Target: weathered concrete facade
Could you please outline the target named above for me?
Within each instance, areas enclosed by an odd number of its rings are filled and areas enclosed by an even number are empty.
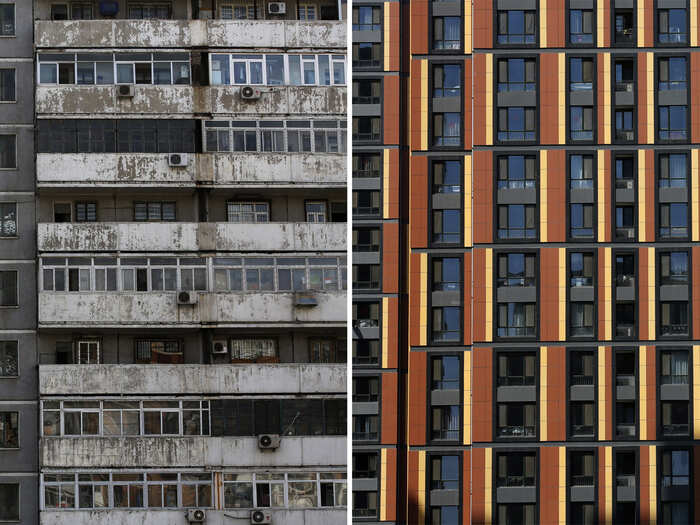
[[[266,20],[236,20],[250,12],[214,6],[209,0],[174,0],[166,7],[149,2],[121,2],[114,16],[105,14],[101,4],[76,16],[47,0],[34,0],[34,82],[25,88],[35,98],[36,142],[30,128],[18,143],[17,164],[36,162],[37,203],[31,210],[31,264],[22,265],[20,277],[32,294],[39,374],[26,386],[40,393],[41,416],[20,418],[34,438],[34,469],[39,469],[39,524],[187,524],[187,508],[205,509],[207,524],[249,523],[252,509],[269,508],[275,525],[343,525],[347,514],[347,439],[345,435],[347,282],[346,227],[346,22],[338,19],[345,5],[324,0],[311,10],[291,0],[284,15],[271,15],[262,3]],[[234,55],[263,56],[261,64],[284,64],[282,80],[263,65],[264,81],[248,81],[261,96],[244,97],[240,76],[223,81],[227,56],[234,74]],[[166,510],[155,508],[150,481],[175,470],[179,489]],[[273,504],[257,494],[265,471],[282,478],[285,501]],[[88,505],[79,472],[110,480]],[[229,485],[234,471],[250,478],[252,498],[239,501]],[[289,64],[314,58],[314,80],[295,78]],[[295,504],[294,496],[310,487],[294,485],[300,472],[314,476],[312,495]],[[144,480],[143,486],[131,487],[126,508],[120,499],[119,482],[130,477]],[[259,435],[281,435],[279,447],[262,448]],[[65,497],[68,477],[75,480],[75,498]],[[203,486],[185,499],[186,483]],[[12,313],[10,318],[20,323],[24,314]]]

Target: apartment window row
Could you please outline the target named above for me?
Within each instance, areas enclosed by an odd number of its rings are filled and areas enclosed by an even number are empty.
[[[205,400],[135,400],[121,399],[117,401],[100,400],[60,401],[42,401],[42,435],[46,437],[63,436],[185,436],[189,435],[216,436],[248,436],[270,433],[286,435],[337,435],[340,430],[339,410],[343,411],[344,399]],[[255,419],[256,412],[261,421]]]
[[[196,291],[282,291],[329,290],[346,289],[345,257],[223,257],[207,258],[189,257],[185,258],[165,257],[71,257],[67,258],[45,257],[41,259],[42,291],[77,292],[135,291],[139,292],[191,290]],[[16,271],[8,284],[16,283]],[[10,272],[0,272],[1,277]],[[12,286],[7,286],[8,296]],[[207,283],[214,283],[212,288]]]
[[[303,152],[342,153],[346,152],[346,122],[335,120],[263,120],[259,121],[205,121],[205,135],[204,152],[285,152],[296,153]]]
[[[92,20],[95,16],[92,2],[73,2],[69,3],[51,3],[51,20],[57,21],[68,20]],[[152,3],[141,3],[129,5],[126,14],[128,19],[153,19],[166,20],[171,18],[172,12],[172,3],[160,1]]]
[[[210,54],[209,59],[210,85],[265,85],[270,86],[293,85],[317,85],[321,86],[338,85],[345,85],[346,81],[345,63],[346,59],[345,55],[309,54],[305,55],[279,54]]]
[[[103,85],[126,84],[191,85],[190,53],[177,52],[158,52],[154,53],[130,52],[127,53],[38,53],[38,84],[43,85]]]
[[[104,508],[147,509],[212,508],[217,500],[223,502],[222,509],[258,508],[288,508],[292,509],[346,507],[347,503],[347,482],[345,472],[287,472],[281,471],[244,473],[226,472],[180,472],[169,470],[161,472],[149,470],[138,472],[113,471],[109,472],[59,472],[43,473],[41,479],[42,495],[41,508],[47,510],[99,509]]]

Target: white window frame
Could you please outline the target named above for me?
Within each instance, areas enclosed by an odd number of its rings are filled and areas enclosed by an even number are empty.
[[[102,351],[101,346],[101,341],[97,339],[80,339],[76,341],[76,345],[75,350],[76,354],[75,359],[77,362],[76,364],[101,364],[101,355]],[[91,346],[96,344],[97,361],[93,363],[90,360]],[[87,363],[81,363],[82,352],[82,348],[83,344],[87,346]]]

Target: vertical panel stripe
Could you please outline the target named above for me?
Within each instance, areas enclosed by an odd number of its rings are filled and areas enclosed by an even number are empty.
[[[559,525],[566,525],[566,492],[567,488],[566,467],[567,467],[566,460],[566,447],[562,446],[559,449],[559,461],[558,490],[558,498],[559,502],[558,511],[558,521]]]
[[[597,22],[597,47],[601,48],[605,47],[604,42],[604,34],[605,28],[604,21],[605,23],[604,8],[605,0],[597,0],[597,14],[596,18]]]
[[[559,248],[559,269],[558,284],[559,292],[558,296],[559,332],[559,341],[566,341],[566,259],[566,248]]]
[[[548,419],[547,414],[548,402],[547,391],[548,381],[547,372],[548,368],[547,353],[548,347],[542,346],[540,349],[540,400],[539,404],[540,408],[540,441],[547,441],[547,423]]]
[[[468,248],[472,246],[472,155],[465,155],[464,160],[464,228],[464,246]]]
[[[691,205],[692,227],[692,240],[695,242],[700,241],[700,188],[698,158],[698,149],[691,149]]]
[[[648,336],[649,340],[656,340],[656,302],[655,298],[656,292],[655,276],[656,278],[655,267],[655,248],[648,248],[648,264],[647,268],[648,272],[647,278],[648,294]]]
[[[380,454],[381,469],[380,478],[380,520],[384,521],[386,520],[387,506],[387,492],[386,483],[388,470],[387,465],[387,450],[384,448],[382,448]]]
[[[598,439],[602,441],[606,440],[606,420],[607,416],[606,411],[606,373],[605,362],[606,348],[601,346],[598,350],[598,421],[599,430],[598,431]]]
[[[606,200],[606,188],[605,165],[605,150],[598,150],[597,165],[597,170],[598,174],[597,178],[598,208],[598,226],[597,230],[598,234],[598,242],[605,242],[606,240],[605,236],[606,228],[605,218]]]
[[[391,58],[391,33],[390,28],[391,16],[390,18],[392,2],[384,2],[383,12],[384,14],[384,40],[383,38],[384,46],[384,71],[390,71],[391,69],[390,56]]]
[[[645,14],[644,0],[637,0],[637,47],[645,47],[645,21],[644,12]]]
[[[611,71],[610,60],[611,58],[610,53],[603,53],[603,59],[604,75],[605,83],[602,87],[604,96],[604,144],[611,144],[611,93],[610,80],[609,82]]]
[[[485,330],[484,339],[488,342],[492,341],[493,335],[493,264],[493,250],[489,248],[485,250],[485,297],[486,301],[485,322]]]
[[[467,445],[471,445],[471,352],[464,352],[463,382],[464,386],[463,399],[463,404],[464,408],[463,413],[464,422],[463,427],[463,444]]]
[[[419,458],[418,461],[418,524],[421,525],[425,524],[426,510],[426,451],[418,451]]]
[[[645,169],[646,151],[640,149],[638,152],[638,175],[637,179],[638,183],[638,204],[637,208],[638,212],[638,230],[639,242],[646,242],[646,206],[645,202],[646,198],[646,176]]]
[[[566,96],[565,53],[558,53],[558,102],[559,106],[558,119],[558,131],[559,129],[558,140],[559,144],[566,144]]]
[[[612,525],[612,515],[613,493],[612,464],[612,447],[608,446],[604,447],[605,459],[605,500],[604,504],[605,508],[605,525]]]
[[[640,435],[640,440],[643,441],[647,440],[647,381],[646,377],[647,359],[647,346],[640,346],[639,351],[639,371],[640,385],[639,396],[640,394],[639,407]]]
[[[547,0],[540,0],[539,5],[540,37],[540,47],[544,48],[548,47],[547,42]]]
[[[693,345],[693,408],[694,416],[693,414],[694,423],[693,427],[694,431],[694,439],[700,439],[700,345]]]
[[[429,103],[428,95],[429,91],[428,84],[428,64],[427,60],[420,60],[419,63],[420,70],[421,88],[420,98],[421,106],[421,127],[420,131],[421,141],[421,150],[426,151],[428,148],[428,101]]]
[[[657,448],[656,444],[649,447],[649,525],[657,525]]]
[[[646,65],[647,69],[646,74],[646,82],[647,94],[646,99],[647,105],[646,109],[647,113],[647,144],[655,144],[655,131],[654,120],[655,116],[654,95],[654,54],[648,51],[646,61]]]
[[[605,340],[612,340],[612,267],[611,248],[607,246],[604,250],[605,256],[605,261],[604,265],[605,273],[604,280],[605,278],[605,296],[604,300],[605,316]]]
[[[382,153],[383,167],[382,175],[383,181],[382,191],[383,197],[383,218],[388,219],[390,214],[389,209],[389,197],[391,189],[390,180],[390,155],[388,149],[383,149]]]
[[[486,110],[484,127],[485,125],[485,133],[486,145],[493,145],[493,119],[494,121],[493,106],[493,55],[489,53],[485,55],[486,68],[484,81],[486,82],[485,90],[486,96]]]
[[[464,20],[465,18],[464,27],[464,46],[465,54],[472,54],[472,9],[471,0],[464,0]]]
[[[492,506],[492,472],[493,468],[492,463],[492,448],[485,448],[484,489],[484,525],[491,525],[493,513]]]
[[[385,297],[382,300],[382,355],[381,368],[387,368],[388,364],[388,350],[389,340],[388,334],[389,312],[389,298]]]
[[[548,223],[548,200],[547,195],[548,191],[547,168],[547,150],[540,150],[540,202],[539,206],[540,212],[540,232],[541,242],[545,243],[548,242],[548,233],[547,229]]]
[[[428,256],[425,252],[420,255],[420,345],[423,346],[427,345],[427,333],[428,317],[427,307],[428,299],[427,294],[428,266]]]
[[[696,47],[698,44],[698,33],[697,16],[698,0],[690,0],[690,43],[691,47]]]

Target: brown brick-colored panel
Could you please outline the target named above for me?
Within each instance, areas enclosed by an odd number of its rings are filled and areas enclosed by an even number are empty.
[[[492,441],[492,423],[493,419],[492,384],[492,348],[474,348],[472,351],[473,366],[472,403],[472,426],[473,442],[488,442]]]
[[[426,444],[427,425],[426,420],[427,392],[427,352],[409,352],[409,391],[408,395],[409,399],[408,407],[409,445],[415,446]]]
[[[470,482],[472,472],[471,471],[471,450],[464,450],[463,455],[462,482],[462,508],[463,514],[462,523],[470,523],[471,515],[471,490],[472,488]]]
[[[598,334],[601,341],[605,336],[605,328],[606,324],[605,317],[605,307],[604,303],[605,295],[605,283],[604,279],[605,273],[605,253],[604,248],[598,248],[597,253],[597,283],[598,291],[597,289],[598,306],[597,310],[598,320]]]
[[[554,48],[563,48],[566,44],[566,34],[565,30],[566,24],[566,0],[547,0],[547,47]]]
[[[398,402],[398,376],[396,372],[386,372],[382,374],[381,384],[382,388],[381,397],[381,444],[395,444],[397,441],[397,424]]]
[[[559,482],[558,478],[559,470],[559,447],[539,447],[540,459],[540,480],[539,478],[540,490],[539,498],[540,504],[540,519],[539,523],[542,525],[558,525],[559,491]]]
[[[547,353],[547,441],[566,441],[566,436],[566,356],[564,347],[548,347]]]
[[[388,315],[387,332],[387,362],[383,364],[387,368],[398,368],[398,336],[399,332],[398,313],[398,298],[394,297],[387,298],[388,312],[382,312],[383,317]]]
[[[388,201],[389,205],[388,216],[384,218],[399,218],[399,200],[400,188],[399,165],[399,149],[389,149],[385,151],[389,158],[389,178]],[[386,188],[382,191],[387,191]]]
[[[558,248],[542,248],[540,251],[540,337],[542,341],[555,341],[559,339],[559,281],[558,283],[559,269]]]
[[[603,12],[603,47],[611,47],[611,0],[603,0],[604,5]],[[596,22],[599,23],[599,21]]]
[[[567,171],[566,162],[566,150],[547,150],[547,195],[548,203],[547,226],[547,242],[566,242],[566,219],[567,215],[566,202],[567,179],[566,176]],[[545,128],[550,127],[548,124]]]
[[[540,128],[540,139],[542,144],[559,144],[559,116],[558,65],[558,53],[542,53],[540,56],[540,120],[543,125]]]
[[[692,249],[691,257],[692,279],[692,302],[691,309],[692,315],[693,337],[695,339],[700,339],[700,247],[694,246]]]
[[[486,340],[486,304],[485,267],[486,249],[476,249],[472,250],[473,264],[473,288],[472,292],[473,296],[473,335],[474,341],[480,342]]]
[[[491,151],[475,151],[472,156],[473,160],[473,188],[474,194],[473,203],[473,240],[474,244],[483,243],[493,243],[493,157]]]
[[[419,518],[418,497],[419,490],[425,490],[425,487],[419,488],[418,482],[419,478],[419,471],[425,468],[425,465],[420,465],[420,452],[416,450],[408,450],[408,474],[406,482],[407,484],[408,522],[416,524],[422,523]]]
[[[473,5],[473,48],[493,48],[493,14],[492,9],[493,4],[492,0],[474,0]]]
[[[471,477],[472,483],[471,504],[472,508],[471,525],[484,525],[491,522],[486,520],[485,483],[485,477],[486,467],[485,463],[486,449],[480,448],[472,449],[472,468]],[[468,495],[465,488],[465,496],[463,500],[468,500]],[[466,524],[470,523],[468,518],[463,522]]]
[[[645,29],[644,34],[644,47],[654,47],[654,0],[644,0],[644,12],[645,16],[644,25]]]
[[[420,60],[411,60],[410,67],[411,72],[410,83],[410,105],[411,109],[410,114],[410,132],[409,137],[410,145],[412,150],[421,150],[423,147],[421,137],[423,111],[422,110],[422,96],[428,96],[428,93],[422,94],[422,70],[424,61]]]
[[[697,117],[700,113],[700,90],[696,88],[700,85],[700,53],[691,53],[690,56],[691,60],[690,64],[691,76],[691,86],[694,88],[690,90],[690,114],[694,116],[691,120],[691,141],[694,143],[700,142],[700,121]]]
[[[472,149],[472,58],[466,58],[464,62],[465,77],[464,88],[464,131],[465,142],[464,147],[467,150]]]
[[[463,308],[464,312],[463,331],[463,341],[464,345],[472,345],[472,290],[471,286],[472,280],[472,251],[466,251],[463,256],[464,274]]]
[[[397,450],[394,448],[386,448],[386,455],[387,466],[386,470],[387,474],[386,481],[386,521],[393,521],[397,519],[397,501],[397,481],[396,477],[397,467]]]
[[[414,54],[425,55],[429,53],[428,40],[431,2],[427,0],[416,0],[411,2],[410,6],[411,16],[411,52]]]
[[[650,335],[648,329],[649,325],[648,304],[649,299],[648,288],[648,272],[649,262],[648,251],[645,247],[638,250],[639,261],[638,262],[639,269],[638,274],[638,282],[639,300],[637,304],[638,308],[639,321],[638,326],[640,340],[648,340]]]
[[[700,480],[700,446],[693,446],[693,474],[695,480]],[[700,485],[697,481],[693,483],[694,489],[694,498],[695,502],[700,501]],[[700,525],[700,512],[695,511],[694,525]],[[658,454],[657,456],[657,463],[658,461]]]
[[[639,469],[640,491],[640,519],[639,523],[653,523],[650,520],[650,480],[649,457],[649,446],[639,446]]]
[[[391,71],[398,71],[400,66],[400,12],[401,4],[398,2],[390,2],[384,4],[386,9],[388,5],[389,11],[389,35],[388,42],[385,40],[384,45],[388,47],[388,56],[389,64],[387,69]]]
[[[384,77],[383,88],[384,92],[383,101],[383,110],[384,144],[389,145],[395,145],[399,143],[399,134],[400,130],[399,121],[399,104],[400,100],[399,91],[399,76],[395,75],[388,75]]]
[[[637,54],[637,72],[638,94],[637,92],[638,102],[637,107],[638,143],[643,144],[648,143],[647,130],[647,125],[648,121],[646,107],[647,109],[647,55],[644,51]]]
[[[656,440],[657,419],[656,412],[656,401],[657,397],[656,392],[656,346],[649,346],[647,349],[646,375],[647,393],[647,409],[646,413],[647,421],[647,440]]]
[[[382,230],[382,285],[384,293],[398,293],[398,281],[399,249],[399,223],[394,223],[384,222]]]
[[[646,186],[645,189],[645,212],[646,222],[645,237],[647,242],[653,242],[655,239],[655,216],[656,210],[655,203],[656,199],[655,190],[656,186],[655,175],[655,159],[654,150],[650,149],[645,151],[645,164],[646,168],[644,173]]]
[[[412,156],[411,161],[410,208],[411,248],[426,248],[428,245],[428,225],[429,203],[430,194],[428,186],[428,158],[423,156]]]
[[[410,324],[409,331],[410,346],[418,346],[421,344],[420,337],[421,326],[420,325],[420,288],[421,284],[420,261],[420,253],[410,253],[409,284],[409,314]]]
[[[598,523],[603,524],[607,523],[606,520],[606,479],[605,456],[605,447],[600,447],[598,450],[598,467],[597,471],[598,475],[598,482],[597,486],[598,492],[598,512],[599,514]]]
[[[473,57],[474,82],[473,83],[473,144],[478,145],[486,145],[486,120],[488,117],[486,114],[486,54],[478,54]],[[472,105],[468,103],[467,106]]]
[[[604,86],[609,85],[610,79],[606,79],[604,72],[604,53],[598,53],[596,62],[597,66],[597,93],[598,97],[597,102],[597,138],[598,144],[603,144],[605,139],[605,109]]]

